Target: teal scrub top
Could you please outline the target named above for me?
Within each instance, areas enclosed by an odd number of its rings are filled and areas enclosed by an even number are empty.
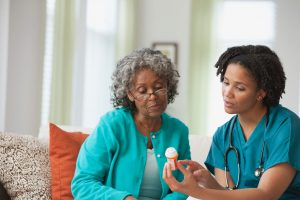
[[[121,200],[125,198],[129,195],[139,198],[140,193],[145,172],[145,168],[147,160],[147,146],[148,138],[140,133],[137,129],[132,115],[130,111],[123,108],[118,108],[102,116],[98,125],[92,133],[81,146],[77,160],[75,173],[71,184],[72,192],[75,200],[95,199],[104,200]],[[156,132],[152,132],[150,136],[153,146],[156,163],[158,168],[160,184],[158,187],[162,190],[159,199],[168,200],[183,200],[187,198],[187,195],[176,192],[172,192],[162,178],[163,168],[166,161],[165,150],[169,147],[173,147],[177,149],[179,155],[179,159],[190,159],[190,149],[188,135],[188,128],[179,120],[164,113],[161,115],[162,123],[161,128]],[[178,169],[173,173],[177,180],[182,181],[184,176]]]
[[[259,178],[255,177],[254,172],[258,167],[260,163],[261,154],[263,147],[263,142],[265,143],[262,161],[262,165],[265,171],[274,166],[281,163],[288,163],[295,168],[297,172],[293,180],[286,191],[283,194],[280,199],[300,199],[300,119],[296,114],[284,107],[278,105],[269,109],[269,119],[266,127],[266,115],[262,118],[247,141],[245,139],[242,132],[241,126],[238,119],[236,120],[233,128],[232,139],[233,146],[237,149],[240,155],[240,184],[238,188],[254,188],[258,186]],[[224,170],[224,155],[229,145],[230,128],[235,116],[222,126],[219,127],[214,135],[211,147],[208,155],[205,164],[210,172],[214,174],[214,168],[219,168]],[[230,174],[236,184],[238,176],[237,158],[232,150],[228,155],[228,167]]]

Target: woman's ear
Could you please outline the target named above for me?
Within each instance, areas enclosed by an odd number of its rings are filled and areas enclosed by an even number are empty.
[[[127,92],[127,96],[131,102],[135,102],[133,101],[135,100],[132,94],[130,93],[132,92]]]
[[[267,93],[262,89],[260,89],[257,94],[256,100],[257,99],[259,101],[261,101],[265,98]]]

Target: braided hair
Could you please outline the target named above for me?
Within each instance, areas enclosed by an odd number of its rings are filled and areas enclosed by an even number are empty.
[[[237,46],[228,48],[219,58],[215,65],[217,69],[217,76],[220,75],[220,80],[222,83],[224,79],[224,75],[229,64],[238,64],[244,67],[253,77],[257,85],[257,89],[261,89],[266,92],[266,96],[263,101],[264,105],[268,107],[278,105],[283,93],[285,93],[285,85],[286,77],[281,63],[279,58],[276,53],[266,46],[260,45],[249,45],[245,46]]]

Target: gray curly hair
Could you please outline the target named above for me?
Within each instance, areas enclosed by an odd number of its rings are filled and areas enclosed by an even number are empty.
[[[141,69],[145,68],[150,69],[158,75],[161,79],[166,80],[168,93],[168,103],[172,103],[174,101],[174,97],[178,94],[177,89],[179,78],[179,74],[171,60],[164,55],[159,51],[148,48],[137,50],[126,56],[118,62],[115,70],[112,76],[112,87],[111,85],[112,95],[111,100],[114,107],[122,107],[127,108],[131,110],[135,110],[135,104],[129,100],[127,94],[129,91],[133,80],[137,72]]]

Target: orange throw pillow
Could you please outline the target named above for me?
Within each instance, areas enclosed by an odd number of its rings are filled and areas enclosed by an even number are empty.
[[[52,200],[74,200],[71,191],[71,182],[75,171],[76,161],[80,148],[82,144],[85,140],[89,134],[84,134],[80,132],[67,132],[61,129],[57,126],[51,123],[49,124],[50,132],[50,137],[49,152],[50,156],[51,176],[51,188]]]

